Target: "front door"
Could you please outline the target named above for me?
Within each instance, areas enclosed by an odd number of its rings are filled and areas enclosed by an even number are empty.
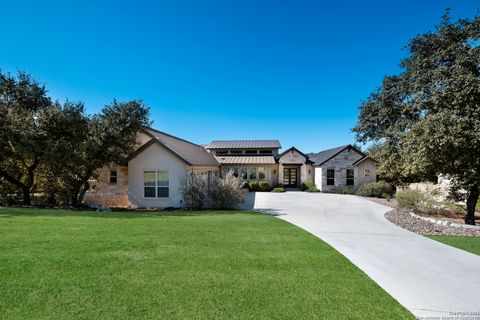
[[[297,168],[284,168],[283,171],[283,183],[284,187],[297,187]]]

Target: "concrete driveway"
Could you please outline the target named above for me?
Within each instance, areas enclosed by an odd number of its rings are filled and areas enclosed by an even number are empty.
[[[276,215],[280,218],[300,227],[318,237],[336,249],[351,261],[417,317],[436,316],[445,316],[464,315],[466,319],[480,319],[480,256],[475,255],[440,243],[397,227],[384,218],[384,213],[392,209],[356,196],[316,193],[288,192],[286,193],[256,193],[252,201],[253,209]]]

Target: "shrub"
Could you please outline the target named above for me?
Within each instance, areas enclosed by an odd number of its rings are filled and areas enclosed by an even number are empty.
[[[213,178],[209,189],[208,186],[207,179],[203,176],[199,174],[191,173],[184,182],[184,186],[182,192],[188,208],[197,209],[207,208],[226,209],[234,208],[246,200],[246,192],[244,182],[237,178],[231,173],[226,174],[223,178],[217,177]]]
[[[398,207],[401,209],[413,210],[417,210],[425,208],[425,203],[427,200],[427,196],[421,192],[417,190],[406,189],[402,191],[397,192],[396,196],[398,203]]]
[[[192,173],[188,173],[187,177],[183,183],[182,193],[185,201],[188,208],[197,209],[205,208],[209,206],[208,199],[208,187],[207,182],[205,178],[198,174]]]
[[[307,189],[312,188],[316,188],[315,183],[312,181],[306,181],[302,183],[301,188],[302,191],[307,191]]]
[[[273,189],[272,192],[285,192],[285,189],[282,187],[277,187]]]
[[[262,191],[271,191],[272,189],[272,185],[268,182],[264,181],[260,181],[262,182],[259,182],[259,190]]]
[[[284,188],[284,185],[282,183],[278,183],[277,186],[279,188]]]
[[[210,199],[210,203],[212,208],[221,209],[232,209],[238,206],[239,204],[244,202],[246,198],[246,191],[243,187],[243,182],[239,179],[234,176],[233,173],[229,173],[222,178],[215,178],[208,194]]]
[[[260,191],[260,187],[258,182],[254,181],[252,181],[248,183],[249,185],[249,190],[252,191]]]
[[[386,182],[382,181],[378,182],[376,182],[366,183],[361,186],[360,187],[357,192],[358,195],[368,197],[387,198],[387,199],[392,197],[395,193],[395,187]]]

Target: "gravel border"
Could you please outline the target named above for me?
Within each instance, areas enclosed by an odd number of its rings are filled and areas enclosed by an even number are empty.
[[[480,227],[458,227],[458,224],[450,225],[444,225],[440,223],[430,221],[425,218],[415,215],[413,215],[409,212],[402,211],[395,209],[385,214],[385,218],[391,222],[407,230],[423,235],[440,235],[463,236],[469,236],[480,237]]]

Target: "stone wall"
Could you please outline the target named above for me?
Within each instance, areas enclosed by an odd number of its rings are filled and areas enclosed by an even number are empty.
[[[356,152],[350,149],[346,149],[325,163],[321,167],[321,187],[317,182],[317,187],[322,191],[332,191],[336,188],[346,186],[346,169],[355,169],[353,163],[357,161],[363,157],[363,156]],[[327,185],[327,169],[335,169],[335,185]]]
[[[89,205],[99,205],[107,207],[129,207],[128,194],[128,166],[110,166],[102,168],[99,172],[99,175],[97,179],[90,182],[91,186],[89,191],[85,195],[84,200],[84,204]],[[117,171],[117,183],[115,184],[110,183],[110,173],[113,169]]]

